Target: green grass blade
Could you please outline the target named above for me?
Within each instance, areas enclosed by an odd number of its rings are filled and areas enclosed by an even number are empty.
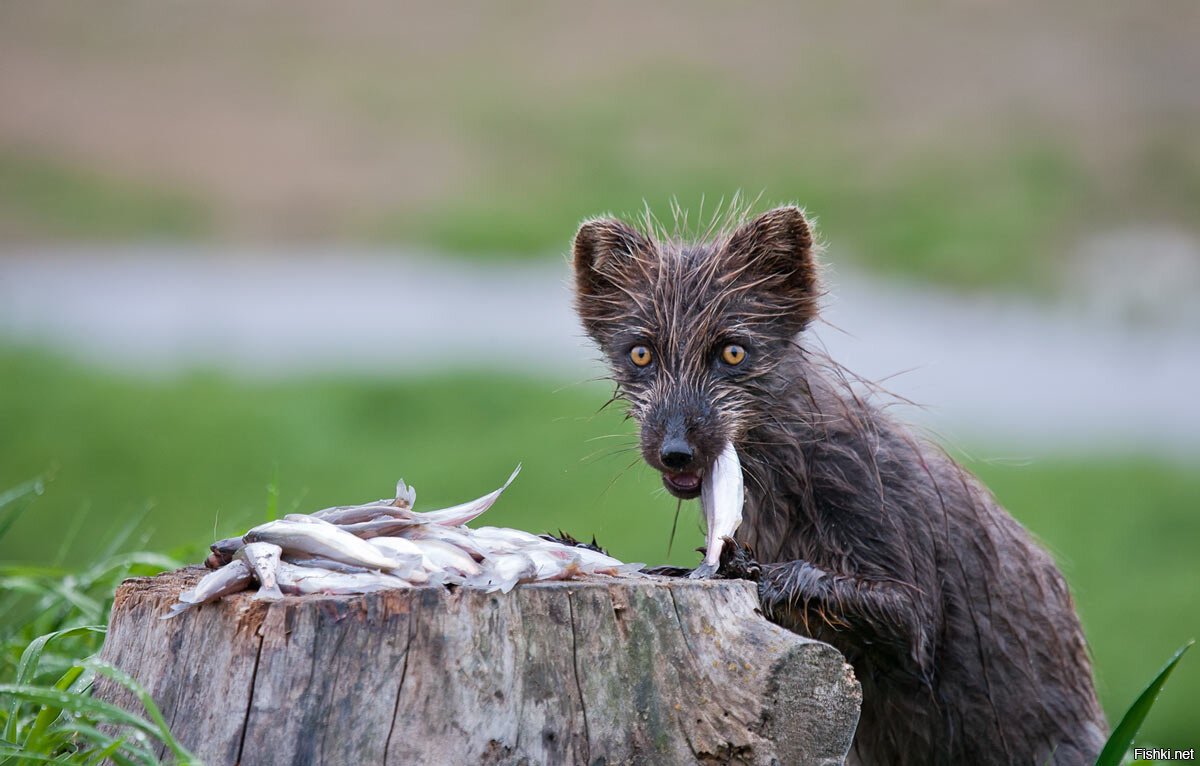
[[[109,745],[98,751],[90,758],[86,762],[87,766],[93,766],[101,763],[110,757],[120,749],[124,742],[123,737],[112,741]]]
[[[152,736],[157,736],[157,730],[147,722],[117,706],[79,694],[31,685],[11,684],[0,684],[0,695],[9,695],[25,701],[41,705],[54,705],[70,712],[93,716],[108,723],[129,726]]]
[[[0,584],[7,592],[14,593],[21,592],[40,596],[34,611],[39,613],[47,611],[56,606],[68,605],[88,617],[87,622],[95,622],[106,617],[101,602],[93,598],[78,588],[76,577],[69,575],[60,578],[32,577],[17,576],[0,578]]]
[[[0,538],[1,540],[28,506],[34,496],[41,495],[44,491],[44,481],[39,477],[4,492],[0,494],[0,509],[6,509],[0,517]]]
[[[16,672],[16,684],[27,685],[31,683],[46,647],[51,641],[61,637],[66,637],[93,632],[104,633],[106,628],[95,626],[85,626],[57,631],[40,636],[31,641],[22,653]],[[5,731],[5,739],[11,742],[17,742],[20,701],[14,698],[9,708],[9,718]]]
[[[6,744],[0,744],[0,758],[11,759],[28,762],[41,763],[59,763],[60,761],[55,757],[46,755],[27,752],[24,748],[11,746]]]
[[[88,568],[78,578],[82,587],[86,589],[98,583],[101,579],[118,571],[128,574],[135,570],[144,569],[148,572],[156,573],[179,568],[180,564],[174,558],[151,552],[133,552],[114,555]]]
[[[154,734],[175,754],[178,763],[197,764],[197,760],[174,736],[151,695],[132,676],[108,662],[95,658],[87,658],[83,663],[86,667],[119,683],[135,693],[156,727]]]
[[[38,495],[44,493],[44,483],[43,478],[39,477],[23,483],[1,493],[0,494],[0,509],[31,494]]]
[[[1127,711],[1118,725],[1114,730],[1096,762],[1096,766],[1119,766],[1150,711],[1154,705],[1162,688],[1183,655],[1194,643],[1192,639],[1177,651]]]
[[[26,564],[2,564],[0,568],[0,577],[51,577],[60,578],[66,576],[71,571],[64,568],[53,566],[45,566]]]
[[[145,527],[144,523],[151,510],[151,506],[147,505],[142,507],[140,511],[134,513],[131,517],[110,539],[104,550],[100,553],[97,559],[103,561],[112,558],[126,544],[136,531]]]
[[[267,487],[266,520],[270,522],[279,518],[278,510],[279,502],[279,467],[277,462],[274,467],[272,478]]]
[[[89,633],[96,633],[103,634],[107,629],[103,626],[82,626],[57,631],[41,636],[31,641],[22,654],[18,667],[16,679],[17,684],[25,684],[31,681],[47,645],[51,640]]]
[[[61,708],[53,705],[44,705],[36,717],[25,740],[26,747],[35,751],[39,749],[43,737],[50,726],[61,714]],[[85,669],[79,665],[74,665],[55,683],[54,688],[60,691],[68,691]]]
[[[88,511],[86,509],[73,515],[69,524],[63,533],[53,560],[54,566],[61,566],[66,559],[78,536],[79,532],[88,516]]]
[[[155,740],[147,738],[140,740],[136,738],[123,737],[115,738],[82,721],[74,721],[62,727],[63,732],[77,739],[81,738],[97,746],[102,746],[106,749],[116,742],[121,742],[118,751],[109,756],[110,760],[119,766],[158,766],[159,760],[151,745]]]

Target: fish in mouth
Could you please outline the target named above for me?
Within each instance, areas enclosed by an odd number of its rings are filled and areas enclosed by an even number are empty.
[[[727,538],[732,538],[741,523],[744,500],[743,476],[739,456],[731,441],[727,443],[710,468],[699,482],[702,508],[704,512],[706,528],[705,556],[702,563],[689,576],[694,579],[711,577],[715,575],[720,565],[722,549]]]

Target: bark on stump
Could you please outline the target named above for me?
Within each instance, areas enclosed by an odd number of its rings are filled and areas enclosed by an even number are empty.
[[[663,578],[603,579],[523,585],[508,594],[430,587],[360,596],[293,597],[268,605],[242,593],[164,621],[159,619],[181,590],[192,585],[204,570],[190,568],[152,578],[129,579],[118,591],[102,656],[147,686],[179,740],[211,766],[230,764],[684,764],[698,763],[842,764],[857,722],[861,693],[850,667],[835,649],[784,630],[760,617],[754,585],[739,581],[694,581]],[[126,690],[106,681],[97,683],[97,696],[141,713],[140,706]]]

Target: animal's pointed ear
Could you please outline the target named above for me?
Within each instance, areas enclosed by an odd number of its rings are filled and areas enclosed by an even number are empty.
[[[785,323],[793,332],[802,329],[817,314],[819,294],[818,270],[814,255],[814,239],[811,228],[801,209],[793,205],[771,210],[742,225],[733,232],[725,247],[725,255],[736,267],[730,271],[738,281],[756,285],[754,290]]]
[[[597,342],[601,342],[603,326],[606,320],[615,317],[620,303],[618,285],[629,276],[631,270],[654,253],[654,244],[648,237],[622,221],[610,218],[588,220],[581,225],[574,239],[573,250],[573,265],[577,310],[587,331]]]

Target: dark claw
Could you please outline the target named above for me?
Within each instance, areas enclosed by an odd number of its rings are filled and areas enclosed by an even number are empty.
[[[742,579],[759,582],[762,574],[761,567],[754,557],[753,550],[727,537],[725,537],[719,567],[711,567],[703,563],[694,569],[670,566],[662,566],[643,568],[642,573],[672,577],[688,577],[694,579]],[[705,553],[705,548],[696,548],[701,554]]]
[[[607,551],[603,550],[597,543],[594,534],[591,543],[583,543],[560,529],[557,536],[549,534],[543,534],[538,537],[552,542],[556,542],[571,547],[576,547],[591,550],[602,554],[607,555]]]
[[[656,566],[641,569],[642,573],[670,577],[685,577],[689,576],[692,570],[683,567],[669,566]]]
[[[755,558],[753,552],[750,547],[741,544],[730,538],[725,537],[719,567],[716,573],[716,577],[724,579],[740,579],[760,582],[762,575],[762,568]]]

